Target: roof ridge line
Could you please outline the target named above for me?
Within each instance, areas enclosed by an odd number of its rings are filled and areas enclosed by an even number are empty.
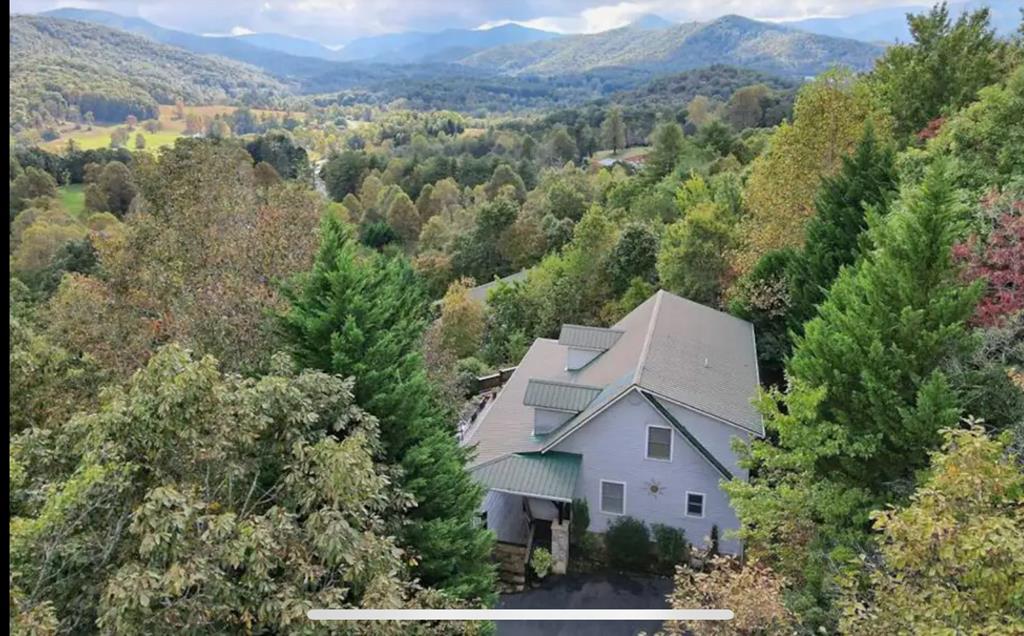
[[[641,375],[646,362],[656,324],[659,316],[662,299],[665,293],[663,289],[659,289],[655,296],[655,303],[648,326],[644,342],[634,375],[632,384],[639,385]]]
[[[549,384],[554,384],[574,388],[590,389],[595,390],[602,391],[606,388],[594,385],[588,385],[558,380],[547,380],[549,379],[530,377],[527,382],[541,382]]]
[[[616,329],[608,327],[599,327],[587,325],[581,325],[569,323],[563,323],[561,327],[569,327],[581,329],[586,329],[600,331],[608,331],[623,334],[625,333],[625,330],[620,329]]]

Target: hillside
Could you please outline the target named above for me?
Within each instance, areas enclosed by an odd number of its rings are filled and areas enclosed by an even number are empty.
[[[329,71],[333,66],[330,61],[318,58],[292,55],[257,44],[260,40],[248,41],[242,38],[230,37],[208,37],[162,27],[140,18],[126,16],[106,11],[71,8],[62,8],[40,14],[44,16],[96,24],[142,36],[154,41],[183,49],[202,55],[217,55],[252,65],[279,77],[303,77]]]
[[[695,69],[657,78],[635,89],[616,93],[611,97],[612,101],[623,105],[657,107],[679,106],[688,102],[698,95],[725,102],[740,88],[757,84],[763,84],[776,91],[783,92],[795,92],[799,85],[798,82],[756,71],[720,65],[714,65],[706,68]]]
[[[91,111],[98,121],[122,121],[129,113],[141,118],[153,117],[158,103],[169,104],[178,98],[194,103],[240,101],[256,105],[268,105],[287,94],[288,86],[251,66],[224,59],[203,56],[110,28],[80,22],[35,16],[11,16],[9,20],[10,38],[10,120],[12,127],[38,125],[38,118],[68,119],[75,107],[82,114]]]
[[[857,41],[807,33],[777,25],[760,22],[737,16],[726,16],[707,23],[688,23],[657,29],[629,26],[601,33],[566,37],[524,45],[503,46],[476,53],[461,60],[463,64],[513,74],[555,75],[611,66],[626,66],[661,72],[679,71],[717,64],[724,64],[790,77],[814,76],[836,63],[865,71],[882,51],[881,47]]]

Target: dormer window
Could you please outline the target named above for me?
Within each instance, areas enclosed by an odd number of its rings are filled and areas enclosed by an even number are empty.
[[[545,435],[552,432],[587,407],[601,392],[602,388],[548,380],[532,379],[528,382],[523,402],[525,406],[534,406],[534,435]]]
[[[573,371],[581,369],[614,345],[624,332],[619,330],[573,325],[563,325],[559,338],[559,344],[567,347],[568,351],[566,363],[566,370]]]

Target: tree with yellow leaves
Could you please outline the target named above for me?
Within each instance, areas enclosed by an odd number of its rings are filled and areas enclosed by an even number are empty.
[[[822,178],[836,173],[842,165],[842,158],[849,154],[862,134],[866,121],[871,121],[878,137],[883,141],[891,137],[890,121],[876,105],[866,83],[855,80],[849,72],[836,70],[825,74],[801,90],[795,105],[793,124],[784,123],[774,134],[768,150],[753,163],[745,192],[745,200],[749,213],[741,229],[741,246],[733,256],[734,266],[741,274],[751,270],[759,258],[771,250],[802,246],[806,222],[814,213],[814,199]]]

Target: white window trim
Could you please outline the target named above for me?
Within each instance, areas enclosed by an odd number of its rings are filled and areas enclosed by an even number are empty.
[[[672,427],[659,424],[647,424],[645,431],[644,459],[651,461],[656,461],[666,463],[671,463],[673,459],[674,449],[674,436]],[[649,456],[650,429],[657,428],[669,431],[669,455],[668,459],[658,458]]]
[[[625,516],[627,508],[627,494],[626,496],[627,486],[626,482],[601,479],[599,487],[599,508],[601,513],[616,516]],[[604,499],[603,494],[604,485],[605,483],[620,485],[622,486],[622,511],[620,512],[608,511],[603,508]]]
[[[685,491],[684,510],[685,516],[693,518],[704,518],[705,516],[707,504],[707,496],[705,493],[693,491]],[[689,513],[689,501],[690,495],[698,495],[702,496],[701,515],[696,515]]]

